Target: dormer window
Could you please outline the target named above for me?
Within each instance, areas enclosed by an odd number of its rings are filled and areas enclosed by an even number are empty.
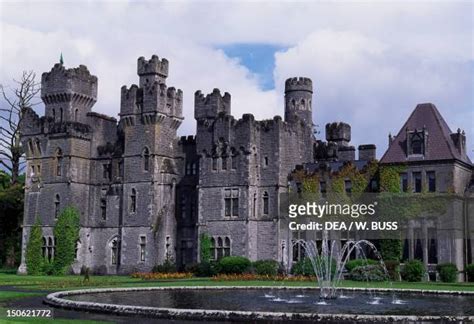
[[[416,131],[409,131],[407,135],[407,149],[408,155],[424,155],[425,153],[425,144],[426,132],[424,129],[420,131],[414,130]]]

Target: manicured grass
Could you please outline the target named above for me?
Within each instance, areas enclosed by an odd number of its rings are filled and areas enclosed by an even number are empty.
[[[15,299],[33,296],[37,296],[42,294],[40,293],[27,292],[7,291],[0,291],[0,302],[9,301]]]
[[[196,278],[176,280],[145,280],[123,276],[91,276],[90,281],[85,283],[83,282],[83,278],[79,276],[22,276],[0,273],[0,285],[7,285],[30,290],[44,290],[53,291],[60,290],[102,287],[165,286],[262,286],[269,287],[288,286],[301,287],[316,286],[316,282],[306,281],[215,281],[208,278]],[[391,284],[387,282],[361,282],[345,280],[340,282],[342,287],[361,287],[411,289],[442,290],[469,291],[474,291],[474,283],[447,283],[425,282],[409,283],[411,282],[394,282]]]

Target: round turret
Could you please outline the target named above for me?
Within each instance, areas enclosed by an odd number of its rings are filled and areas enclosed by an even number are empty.
[[[292,123],[298,121],[298,120],[304,122],[307,126],[312,126],[312,100],[313,88],[311,79],[304,77],[295,78],[288,78],[285,83],[285,121]]]

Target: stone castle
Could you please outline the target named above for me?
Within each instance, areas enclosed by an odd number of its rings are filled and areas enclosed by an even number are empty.
[[[22,140],[27,156],[27,173],[23,235],[23,252],[26,247],[30,228],[39,216],[43,231],[43,254],[45,258],[54,258],[53,226],[62,209],[70,205],[78,207],[81,214],[81,228],[73,270],[78,273],[83,265],[95,272],[111,274],[150,270],[157,264],[172,260],[182,267],[199,261],[199,237],[204,232],[211,237],[213,259],[229,255],[241,255],[252,259],[274,259],[288,265],[295,260],[291,246],[291,234],[282,229],[279,216],[280,194],[288,192],[289,175],[297,165],[313,165],[320,160],[338,164],[356,160],[354,146],[350,145],[351,127],[343,122],[326,125],[326,142],[315,139],[312,120],[313,86],[309,78],[291,78],[285,82],[284,120],[279,115],[269,120],[258,121],[249,113],[236,120],[231,114],[231,95],[215,89],[209,94],[195,93],[194,114],[197,124],[196,136],[178,137],[176,132],[183,120],[183,91],[166,85],[169,68],[169,62],[154,55],[148,60],[140,56],[137,63],[138,85],[122,86],[119,120],[91,111],[97,99],[98,79],[83,65],[68,70],[61,64],[55,64],[51,71],[43,74],[41,96],[45,106],[45,116],[40,117],[31,109],[25,109],[21,126]],[[473,167],[465,152],[465,136],[452,137],[454,147],[458,142],[461,152],[449,165],[462,171],[450,175],[459,190],[467,188]],[[360,145],[358,164],[375,159],[375,145]],[[19,272],[26,272],[24,252]],[[423,142],[423,151],[430,145]]]

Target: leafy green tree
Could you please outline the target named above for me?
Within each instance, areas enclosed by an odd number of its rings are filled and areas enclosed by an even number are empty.
[[[0,266],[9,268],[13,268],[19,265],[21,254],[21,226],[23,215],[23,205],[24,191],[23,187],[24,179],[23,175],[19,176],[17,184],[11,184],[11,177],[6,172],[0,171]]]
[[[53,274],[58,275],[63,275],[74,261],[76,244],[79,238],[80,222],[80,216],[78,211],[72,207],[66,207],[60,214],[54,228],[54,234],[57,244],[56,242],[55,254],[53,264]]]
[[[38,275],[41,273],[43,264],[42,247],[42,233],[41,224],[38,218],[35,223],[32,227],[30,233],[29,239],[27,244],[26,253],[26,260],[27,270],[29,275]]]

